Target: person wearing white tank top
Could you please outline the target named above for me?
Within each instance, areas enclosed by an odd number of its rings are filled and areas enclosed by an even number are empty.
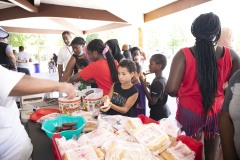
[[[11,71],[1,66],[0,67],[0,75],[1,79],[0,84],[0,131],[0,160],[15,160],[13,159],[22,160],[27,160],[31,158],[33,147],[26,131],[20,121],[19,115],[19,111],[15,101],[15,97],[10,96],[20,96],[40,93],[45,92],[50,92],[57,91],[66,93],[69,99],[75,97],[75,90],[72,84],[66,83],[61,83],[53,81],[41,79],[34,78],[29,76],[26,76],[22,73]]]

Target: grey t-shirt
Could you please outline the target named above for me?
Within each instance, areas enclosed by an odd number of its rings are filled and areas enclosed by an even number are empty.
[[[24,52],[21,52],[17,53],[17,59],[20,60],[27,60],[27,62],[23,63],[18,62],[17,65],[19,68],[29,68],[29,61],[30,57],[28,53],[23,51]]]
[[[235,133],[234,134],[234,142],[238,157],[239,159],[240,157],[240,140],[239,142],[240,136],[240,97],[240,70],[238,70],[231,78],[229,82],[229,86],[226,91],[225,97],[222,108],[223,110],[228,111],[233,123]]]

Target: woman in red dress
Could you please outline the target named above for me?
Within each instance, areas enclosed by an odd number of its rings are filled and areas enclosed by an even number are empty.
[[[182,126],[182,130],[185,131],[188,136],[191,136],[198,140],[202,139],[204,144],[205,158],[207,160],[211,160],[215,159],[217,150],[220,140],[218,123],[219,115],[224,97],[224,91],[223,87],[224,83],[228,81],[231,76],[236,70],[240,68],[240,61],[237,53],[233,50],[226,47],[216,46],[216,44],[220,37],[221,33],[221,27],[219,17],[211,12],[206,14],[202,14],[194,20],[191,29],[191,31],[196,40],[195,45],[189,48],[184,48],[179,51],[178,52],[173,59],[170,72],[169,78],[166,86],[166,90],[170,96],[177,97],[178,108],[177,109],[176,118]]]

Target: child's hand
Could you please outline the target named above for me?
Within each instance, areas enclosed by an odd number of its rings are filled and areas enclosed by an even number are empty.
[[[141,81],[142,83],[142,81],[146,81],[146,78],[143,73],[140,73],[139,77]]]
[[[110,99],[108,95],[106,95],[102,97],[101,100],[104,104],[104,105],[100,107],[100,111],[105,112],[106,112],[111,108],[112,102],[111,104]]]
[[[135,61],[139,61],[141,59],[137,56],[132,59]]]
[[[104,103],[107,99],[110,99],[108,95],[103,96],[100,100],[102,100],[100,101]]]
[[[145,76],[149,74],[150,74],[150,70],[149,69],[147,70],[144,72],[143,71],[143,75],[145,75]]]
[[[141,84],[146,87],[147,87],[146,77],[142,74],[143,75],[140,75],[139,79],[140,77],[140,80]]]
[[[107,112],[111,107],[112,103],[110,102],[108,106],[102,106],[100,107],[100,111],[105,112]]]
[[[146,87],[150,89],[151,85],[149,82],[146,82]]]

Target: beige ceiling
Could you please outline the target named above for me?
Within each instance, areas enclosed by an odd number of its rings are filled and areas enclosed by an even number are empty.
[[[140,26],[152,20],[177,12],[209,1],[211,0],[0,0],[0,26],[11,32],[28,33],[60,33],[65,30],[69,30],[76,34],[87,34],[123,27],[131,25]]]

